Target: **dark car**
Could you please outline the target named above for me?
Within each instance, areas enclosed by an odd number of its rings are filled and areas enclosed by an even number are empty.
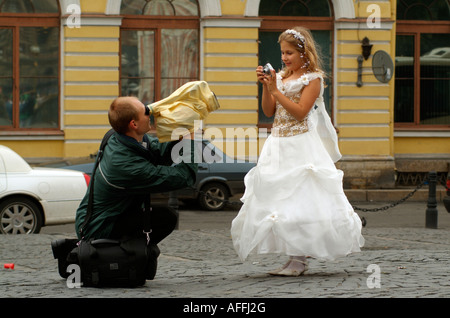
[[[257,163],[235,159],[228,156],[207,140],[202,140],[203,162],[199,163],[196,182],[192,188],[187,188],[173,192],[178,199],[182,201],[189,200],[196,200],[202,209],[213,211],[222,210],[226,205],[230,197],[236,194],[243,193],[245,189],[244,180],[245,176]],[[66,161],[58,161],[51,164],[47,163],[46,166],[58,167],[68,169],[82,171],[90,175],[92,172],[94,164],[93,162],[78,164],[72,164]],[[161,200],[168,200],[171,194],[167,192],[165,193],[152,194],[152,199]],[[90,161],[95,160],[91,157]]]
[[[181,200],[191,199],[195,199],[203,209],[211,211],[222,210],[226,205],[229,198],[236,194],[243,193],[245,189],[244,180],[245,176],[257,163],[234,159],[228,156],[207,140],[203,140],[202,145],[203,155],[203,162],[198,164],[197,179],[195,185],[191,188],[186,188],[175,192],[176,196]]]

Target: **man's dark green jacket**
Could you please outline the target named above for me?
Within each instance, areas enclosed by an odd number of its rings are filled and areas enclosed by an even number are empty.
[[[159,143],[157,139],[144,136],[144,146],[134,139],[125,135],[114,133],[109,139],[98,167],[95,174],[94,190],[93,211],[91,219],[80,236],[80,228],[84,221],[86,215],[90,186],[77,211],[75,227],[79,238],[108,238],[119,215],[126,212],[141,209],[145,198],[151,193],[165,192],[183,188],[195,184],[197,165],[193,159],[193,154],[186,154],[191,156],[191,163],[181,162],[172,166],[171,151],[176,142]],[[194,150],[193,141],[186,140],[182,142],[192,143],[190,149]]]

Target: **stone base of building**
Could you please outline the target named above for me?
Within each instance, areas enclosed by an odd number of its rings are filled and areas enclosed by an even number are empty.
[[[336,167],[344,172],[343,185],[344,189],[390,189],[395,187],[395,161],[393,157],[360,156],[344,156],[340,161],[336,163]]]
[[[396,183],[397,187],[418,185],[428,178],[429,172],[433,171],[437,173],[438,184],[445,184],[449,170],[450,171],[450,154],[423,154],[417,155],[395,155],[396,173]]]
[[[355,156],[344,156],[340,161],[336,163],[336,167],[344,172],[344,178],[343,183],[344,189],[391,189],[416,186],[422,183],[427,178],[430,171],[436,171],[438,179],[438,185],[445,182],[447,175],[450,170],[450,157],[447,153],[442,155],[436,154],[431,155],[400,155],[393,157]]]

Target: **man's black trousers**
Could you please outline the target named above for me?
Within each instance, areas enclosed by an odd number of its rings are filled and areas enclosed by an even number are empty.
[[[152,206],[150,221],[151,225],[150,243],[157,244],[170,234],[172,233],[176,226],[177,222],[177,217],[175,211],[171,208],[167,206]],[[142,235],[144,220],[143,211],[136,209],[137,210],[127,212],[120,215],[115,224],[111,233],[110,238],[118,239],[124,236],[140,236]]]

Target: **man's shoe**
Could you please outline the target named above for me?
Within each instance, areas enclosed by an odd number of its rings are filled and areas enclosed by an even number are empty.
[[[62,278],[66,278],[70,275],[67,272],[67,267],[70,263],[66,260],[69,254],[76,246],[78,239],[59,239],[51,242],[51,246],[54,258],[58,260],[58,272]]]

